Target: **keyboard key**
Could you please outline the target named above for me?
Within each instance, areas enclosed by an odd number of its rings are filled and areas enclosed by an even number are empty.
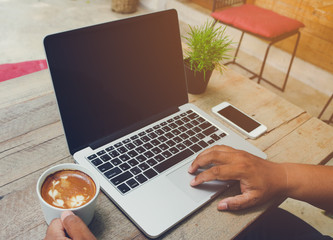
[[[175,146],[180,150],[182,150],[186,148],[185,145],[184,145],[181,143]]]
[[[172,140],[175,141],[177,143],[181,143],[182,141],[183,140],[179,137],[176,137]]]
[[[132,166],[132,167],[137,165],[139,162],[137,160],[133,159],[129,161],[128,160],[128,164]]]
[[[189,137],[186,133],[182,133],[180,136],[183,140],[187,139]]]
[[[134,140],[138,138],[138,135],[135,135],[129,138],[132,140]]]
[[[195,137],[191,137],[190,140],[194,143],[198,142],[199,140],[199,139]]]
[[[160,142],[156,139],[155,139],[151,141],[151,144],[154,146],[156,146],[160,144]]]
[[[144,144],[143,147],[147,150],[151,149],[153,146],[152,144],[148,143]]]
[[[117,176],[110,180],[114,185],[120,185],[118,184],[122,183],[127,180],[133,176],[133,174],[128,171],[125,172]]]
[[[174,146],[175,144],[176,143],[172,140],[170,140],[165,143],[170,147]]]
[[[182,121],[186,123],[187,123],[191,120],[187,117],[183,117],[185,118],[182,118]]]
[[[111,159],[111,157],[107,154],[103,155],[99,158],[101,159],[105,162]]]
[[[159,148],[163,150],[163,151],[168,149],[169,148],[166,144],[162,143],[164,144],[159,145]]]
[[[175,154],[180,151],[175,147],[173,147],[168,150],[173,154]]]
[[[212,139],[207,142],[209,145],[210,145],[216,142]]]
[[[115,166],[120,164],[123,162],[118,158],[113,159],[111,160],[112,164],[116,165]]]
[[[168,159],[161,163],[153,167],[159,173],[161,173],[171,167],[185,159],[193,154],[193,153],[191,150],[187,149],[181,152],[180,152],[169,159]]]
[[[203,148],[201,147],[197,144],[194,144],[194,145],[190,147],[192,151],[197,152],[201,150]]]
[[[146,160],[147,158],[145,156],[141,155],[140,154],[137,158],[136,156],[136,160],[139,160],[137,161],[142,162]]]
[[[129,143],[125,145],[130,151],[132,149],[136,147],[135,146],[133,143]]]
[[[149,159],[150,158],[154,156],[154,154],[150,151],[148,151],[144,153],[144,156]]]
[[[139,167],[141,170],[145,170],[149,168],[150,167],[146,164],[148,163],[143,162],[145,163],[141,163],[139,166]]]
[[[222,138],[226,136],[226,132],[225,134],[224,132],[219,135],[221,138]]]
[[[131,179],[126,182],[128,186],[132,188],[132,189],[138,186],[139,186],[139,184],[136,180],[132,179]]]
[[[168,158],[172,156],[172,155],[169,151],[165,151],[162,153],[162,157],[163,156],[166,158]]]
[[[150,179],[157,175],[157,172],[152,169],[150,169],[148,170],[143,173],[148,179]]]
[[[162,150],[157,147],[153,148],[151,151],[155,154],[159,154],[161,151]]]
[[[103,163],[99,158],[97,158],[91,161],[95,166],[97,166]]]
[[[126,139],[121,142],[125,144],[126,144],[130,142],[130,139]]]
[[[164,141],[169,140],[164,136],[162,136],[157,139],[161,142],[166,142]]]
[[[104,172],[112,168],[113,167],[111,163],[110,162],[106,162],[108,163],[105,163],[97,168],[102,172]]]
[[[165,158],[160,154],[156,156],[155,155],[154,159],[159,162],[163,161]]]
[[[122,154],[124,155],[119,156],[119,159],[122,161],[126,161],[130,159],[130,157],[126,154]]]
[[[179,120],[178,119],[175,123],[179,126],[183,125],[185,123],[183,121]]]
[[[207,147],[209,145],[207,143],[201,140],[201,141],[197,143],[203,148]]]
[[[136,175],[142,172],[138,167],[135,167],[130,170],[132,173],[132,174]]]
[[[199,129],[200,128],[203,130],[211,126],[211,124],[210,123],[206,121],[206,122],[203,123],[199,125]]]
[[[147,136],[145,136],[140,139],[144,142],[147,142],[151,139]]]
[[[209,127],[211,128],[206,129],[203,133],[204,135],[208,136],[214,133],[215,132],[219,130],[214,126]]]
[[[146,162],[151,166],[153,166],[157,164],[157,163],[154,159],[150,159]]]
[[[138,181],[138,182],[142,184],[143,183],[148,180],[144,175],[140,174],[134,178]]]
[[[155,133],[153,132],[147,135],[152,139],[156,138],[158,135]]]
[[[131,190],[124,182],[123,184],[122,184],[117,187],[123,194]]]
[[[215,134],[212,134],[211,137],[213,139],[216,141],[217,141],[221,138]]]
[[[199,117],[199,115],[193,112],[193,113],[188,116],[189,118],[193,120],[194,119],[198,117]]]
[[[124,153],[128,151],[128,149],[123,146],[121,147],[120,147],[117,149],[119,153]]]
[[[179,135],[181,132],[177,129],[175,129],[171,131],[174,135]]]
[[[122,172],[118,167],[116,167],[104,173],[104,174],[108,179],[109,177],[109,179],[114,177]]]
[[[160,135],[165,134],[163,133],[165,132],[160,129],[159,128],[156,132],[157,135]]]
[[[169,132],[165,134],[165,138],[166,137],[169,139],[173,138],[175,136],[170,132]]]
[[[137,139],[132,142],[137,146],[139,146],[143,144],[143,142],[139,139]]]
[[[130,167],[130,165],[126,163],[124,163],[120,165],[119,168],[120,168],[124,171],[128,170]]]
[[[98,156],[95,154],[93,154],[87,157],[89,159],[87,160],[92,160]]]
[[[114,158],[120,155],[116,150],[113,151],[108,154],[110,154],[112,158]]]
[[[189,147],[190,146],[193,144],[191,141],[187,140],[183,142],[185,146]]]
[[[123,145],[121,142],[119,142],[113,146],[117,147],[115,148],[117,148]]]
[[[102,151],[97,152],[97,155],[100,156],[106,153],[103,149]]]
[[[135,149],[138,153],[142,153],[146,151],[146,150],[141,146]]]
[[[171,128],[167,126],[163,127],[162,126],[163,131],[167,132],[171,130]]]
[[[111,146],[105,149],[105,150],[109,152],[115,149],[113,146]]]
[[[136,151],[132,150],[133,151],[130,151],[126,154],[131,158],[133,158],[137,156],[138,154]]]

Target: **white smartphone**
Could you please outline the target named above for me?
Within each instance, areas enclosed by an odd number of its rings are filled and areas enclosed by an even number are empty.
[[[267,127],[246,114],[238,109],[234,106],[227,102],[224,102],[212,108],[212,112],[214,112],[217,116],[221,117],[224,121],[228,123],[247,136],[252,139],[254,139],[258,137],[267,131]]]

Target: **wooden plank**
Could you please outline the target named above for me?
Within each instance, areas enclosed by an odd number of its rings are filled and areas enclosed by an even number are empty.
[[[312,118],[307,121],[298,128],[285,137],[269,148],[266,151],[272,161],[277,162],[292,162],[310,164],[325,164],[332,157],[333,149],[333,128],[326,124],[316,118]]]
[[[1,83],[0,94],[1,98],[0,99],[0,109],[3,108],[14,105],[18,103],[30,100],[53,92],[53,88],[51,80],[49,74],[48,70],[44,70],[37,72],[7,81]]]
[[[46,95],[29,100],[25,102],[20,103],[2,108],[0,110],[0,116],[1,128],[0,137],[1,141],[5,141],[12,138],[22,135],[46,125],[59,121],[59,115],[55,98],[53,93],[51,93]]]
[[[0,186],[5,185],[31,173],[41,168],[48,166],[69,156],[69,154],[65,138],[63,134],[60,122],[37,129],[37,130],[30,132],[19,139],[13,139],[1,144],[0,147],[2,150],[0,158],[1,169],[0,170]]]

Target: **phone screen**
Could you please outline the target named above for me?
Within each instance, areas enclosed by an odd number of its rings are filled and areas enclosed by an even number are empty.
[[[247,116],[236,109],[230,105],[225,108],[221,109],[218,113],[244,130],[249,133],[255,129],[260,126],[260,124]]]

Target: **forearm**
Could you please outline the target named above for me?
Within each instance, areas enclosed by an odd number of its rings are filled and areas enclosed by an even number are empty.
[[[328,211],[333,212],[333,166],[321,166],[301,164],[286,163],[281,165],[283,165],[287,174],[286,196],[292,198],[307,202],[315,206]]]

